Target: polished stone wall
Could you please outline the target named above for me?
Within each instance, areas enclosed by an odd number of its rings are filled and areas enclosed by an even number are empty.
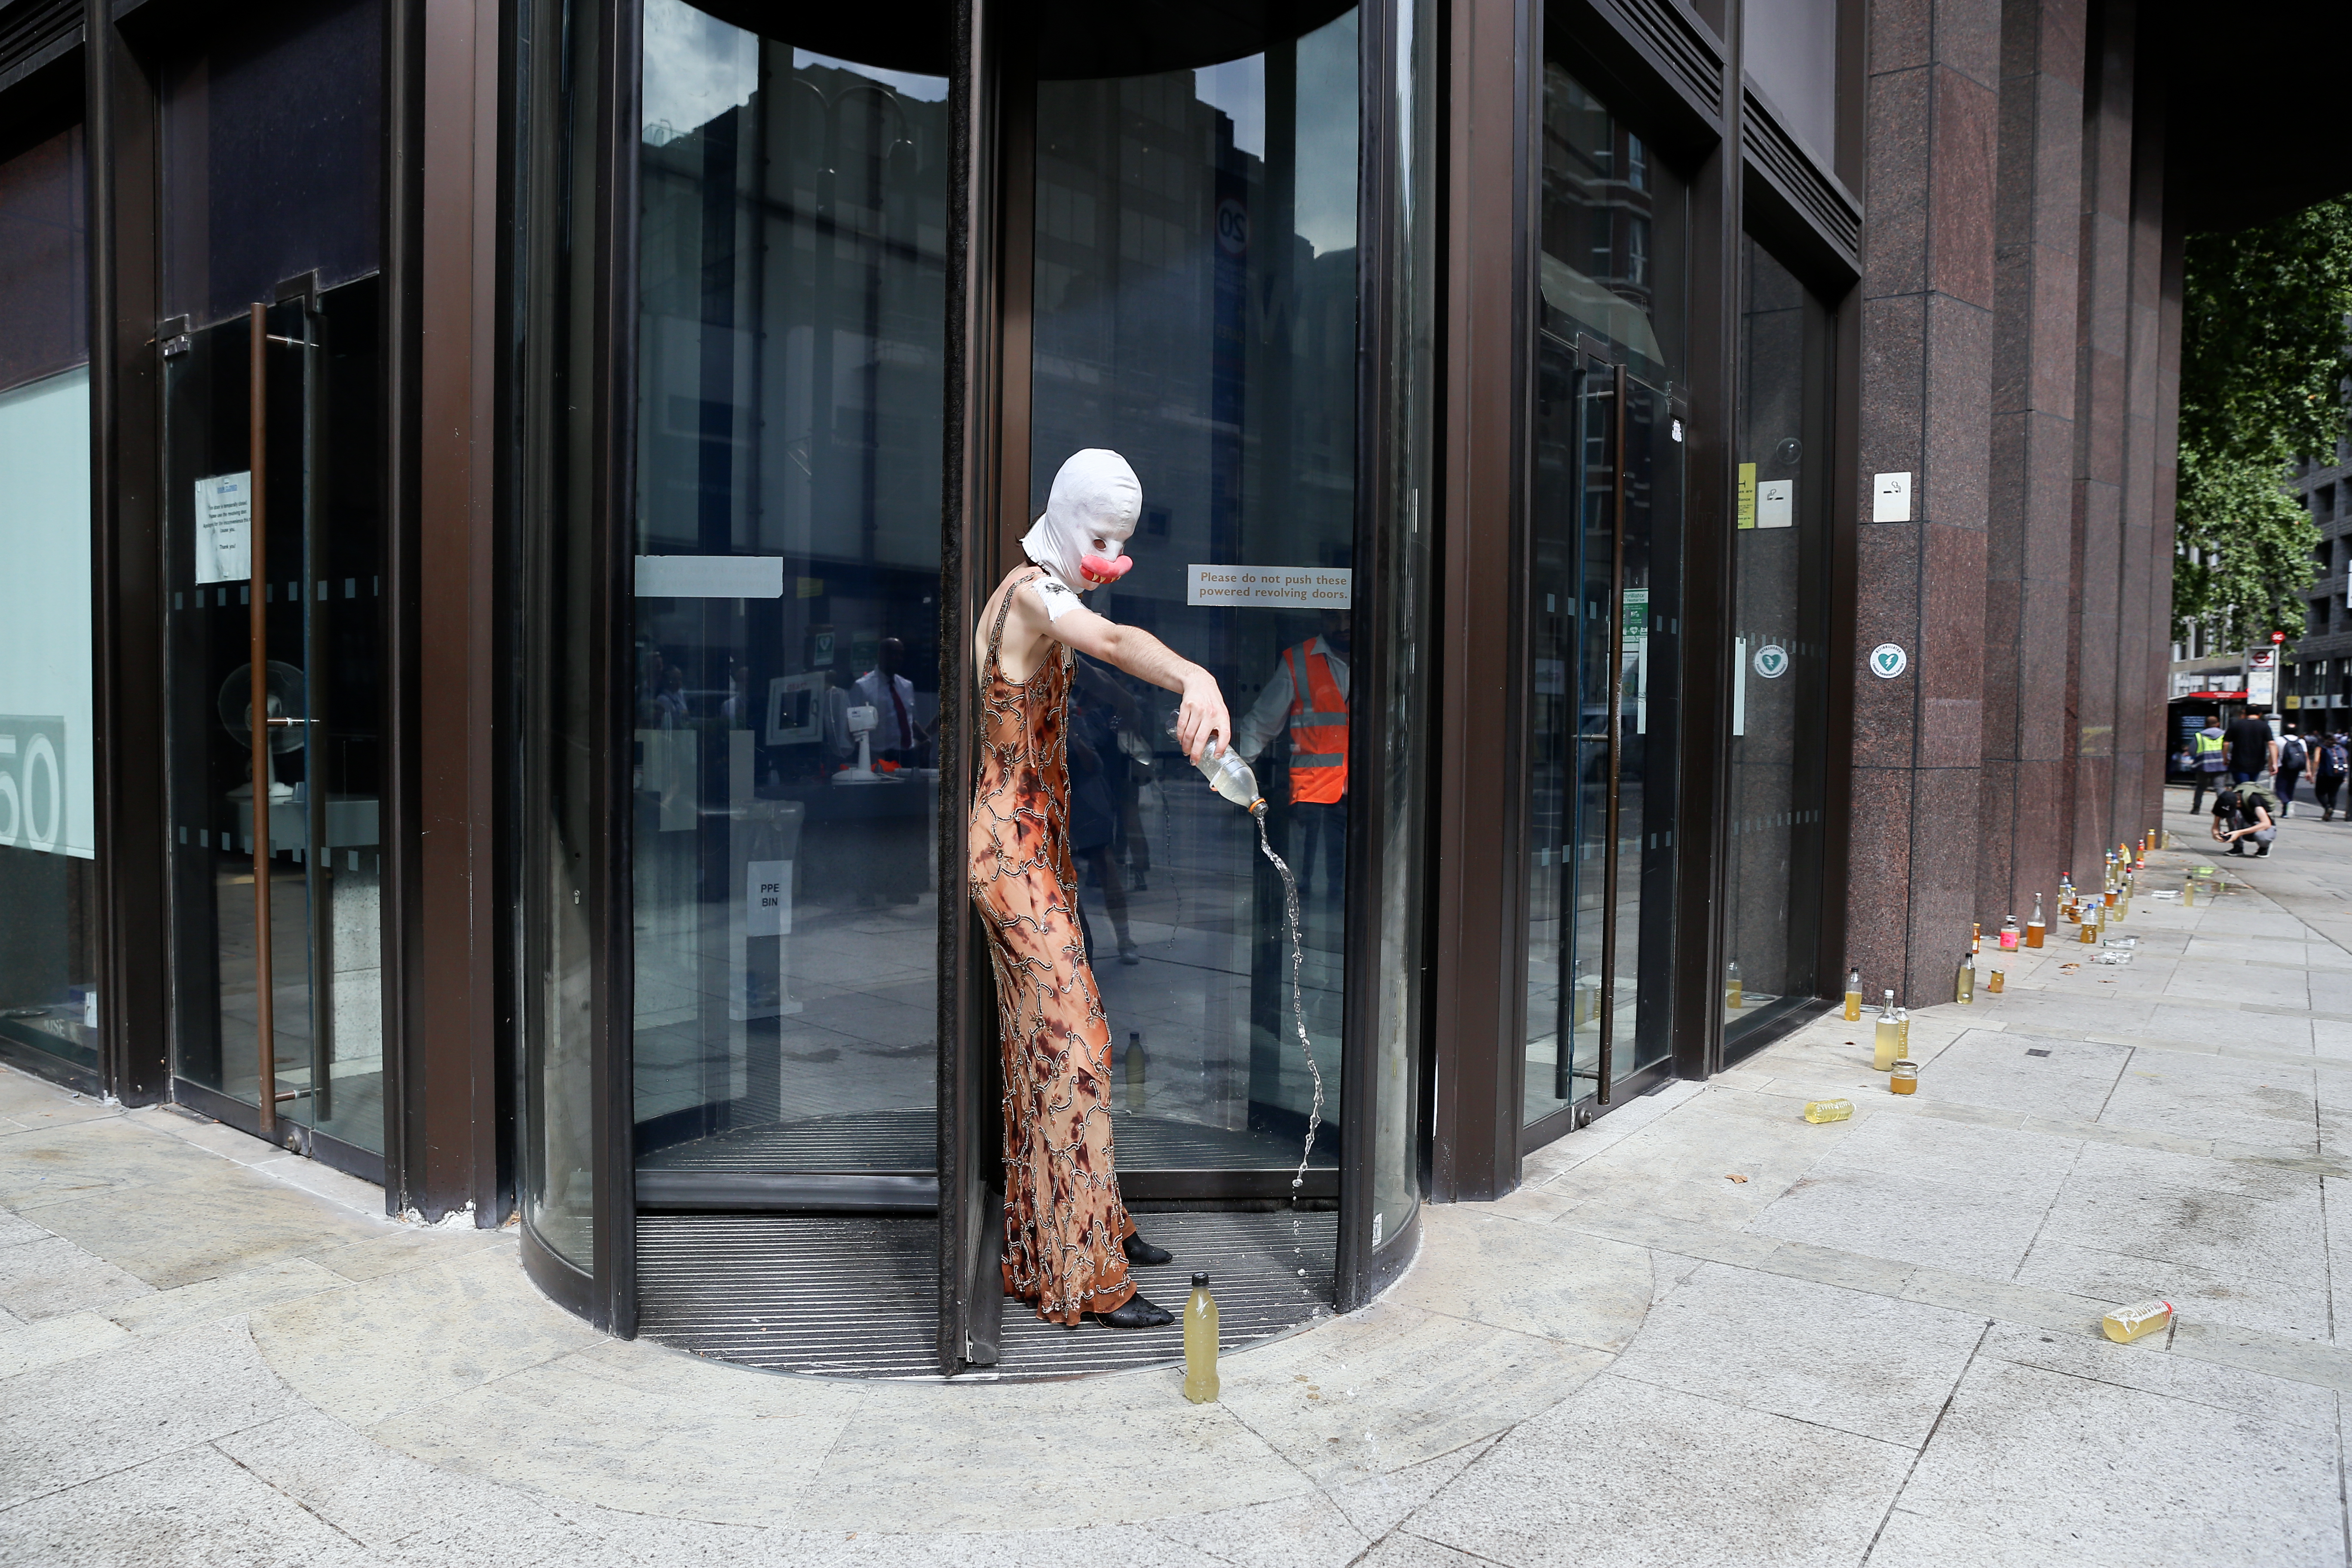
[[[2161,105],[2139,65],[2136,0],[1874,0],[1867,96],[1853,794],[1848,948],[1870,991],[1889,984],[1915,1003],[1946,998],[1972,920],[1991,928],[2054,889],[2060,870],[2095,877],[2100,848],[2158,820],[2169,591],[2172,412],[2178,397],[2178,251],[2163,224]],[[1871,522],[1872,476],[1912,473],[1912,521]],[[1861,661],[1884,641],[1905,647],[1910,667],[1894,680],[1869,675]]]

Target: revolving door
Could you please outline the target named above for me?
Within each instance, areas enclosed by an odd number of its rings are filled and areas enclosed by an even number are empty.
[[[1411,1105],[1374,1107],[1361,1081],[1372,1032],[1360,795],[1301,764],[1297,712],[1388,679],[1352,656],[1353,625],[1383,607],[1356,573],[1362,541],[1381,526],[1360,453],[1360,73],[1368,50],[1352,7],[1238,11],[1185,37],[1097,25],[1087,47],[1043,16],[1017,18],[958,75],[946,26],[785,23],[743,8],[646,0],[570,34],[577,57],[547,82],[551,184],[567,133],[594,124],[615,174],[607,221],[634,238],[609,279],[548,257],[549,286],[611,290],[610,344],[583,339],[571,363],[627,363],[603,449],[630,454],[590,498],[539,492],[525,685],[525,1255],[549,1292],[617,1328],[756,1365],[842,1373],[1062,1373],[1168,1358],[1176,1333],[1050,1335],[997,1281],[1003,1099],[997,1024],[964,873],[977,616],[1066,455],[1085,445],[1122,450],[1145,489],[1135,572],[1092,606],[1155,633],[1218,676],[1272,805],[1269,840],[1206,787],[1163,731],[1173,697],[1090,660],[1077,669],[1066,726],[1073,889],[1110,1030],[1115,1152],[1124,1198],[1178,1262],[1138,1285],[1164,1302],[1202,1268],[1218,1279],[1229,1341],[1277,1331],[1332,1307],[1380,1245],[1400,1261],[1412,1243],[1412,1204],[1390,1201],[1377,1242],[1349,1207],[1370,1115],[1409,1130]],[[625,119],[563,93],[607,58],[630,63],[638,101]],[[542,451],[562,448],[565,363],[537,383]],[[956,151],[976,124],[992,156],[968,168]],[[1295,945],[1276,858],[1297,874]],[[1255,598],[1217,586],[1236,572],[1272,584]],[[598,669],[601,709],[578,704],[581,670]]]

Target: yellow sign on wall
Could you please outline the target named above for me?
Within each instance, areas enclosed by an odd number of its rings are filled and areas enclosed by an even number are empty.
[[[1757,514],[1757,465],[1753,463],[1738,464],[1737,514],[1737,527],[1741,530],[1755,529]]]

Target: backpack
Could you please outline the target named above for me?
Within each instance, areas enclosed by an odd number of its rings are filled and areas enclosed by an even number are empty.
[[[2292,770],[2301,770],[2306,765],[2307,754],[2304,743],[2298,737],[2288,736],[2282,742],[2280,762],[2281,767]]]

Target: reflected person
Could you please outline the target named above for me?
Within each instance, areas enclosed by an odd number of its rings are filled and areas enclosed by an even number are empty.
[[[907,660],[903,642],[895,637],[882,638],[877,647],[876,667],[858,678],[851,689],[850,702],[875,708],[878,721],[869,741],[873,756],[911,767],[923,765],[927,734],[913,717],[914,687],[902,672]]]
[[[1350,614],[1345,611],[1325,611],[1321,633],[1284,650],[1271,678],[1235,731],[1235,751],[1252,763],[1286,728],[1291,741],[1286,849],[1303,901],[1312,893],[1337,923],[1344,885],[1349,713]]]
[[[1070,846],[1069,706],[1076,653],[1083,653],[1181,696],[1176,738],[1196,762],[1213,738],[1232,735],[1230,718],[1215,679],[1142,630],[1116,624],[1084,606],[1080,595],[1122,577],[1133,563],[1123,553],[1141,510],[1140,484],[1124,458],[1102,449],[1076,452],[1055,475],[1046,510],[1022,541],[1027,562],[1006,574],[982,611],[973,646],[980,686],[979,763],[969,823],[971,895],[988,940],[999,1005],[1005,1087],[1003,1103],[1006,1192],[1001,1269],[1006,1293],[1032,1302],[1040,1318],[1075,1327],[1087,1317],[1117,1329],[1165,1325],[1171,1314],[1138,1294],[1129,1267],[1164,1265],[1171,1255],[1141,1239],[1121,1199],[1112,1151],[1109,1027],[1080,933],[1078,882]]]

